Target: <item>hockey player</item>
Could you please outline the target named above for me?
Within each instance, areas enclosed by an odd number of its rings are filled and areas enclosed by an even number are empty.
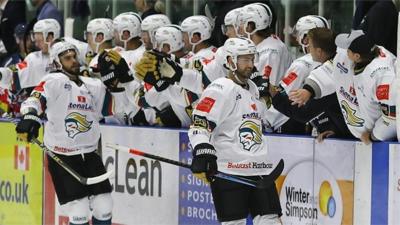
[[[361,135],[360,140],[367,144],[374,140],[378,140],[383,141],[388,140],[392,140],[397,137],[396,130],[396,89],[393,88],[395,77],[395,64],[396,57],[382,46],[376,46],[360,29],[347,34],[341,34],[337,36],[335,42],[338,47],[343,49],[347,49],[347,57],[354,63],[352,69],[354,72],[353,82],[359,106],[362,117],[365,121],[364,125],[366,129]]]
[[[220,46],[210,60],[205,60],[203,57],[206,53],[211,56],[213,51],[208,51],[209,48],[199,51],[201,55],[187,57],[186,63],[174,73],[166,72],[162,69],[169,67],[164,67],[159,71],[161,76],[157,79],[165,80],[172,84],[178,83],[178,85],[196,94],[200,95],[207,86],[213,81],[218,78],[226,76],[228,73],[227,67],[225,66],[226,60],[224,48]],[[199,17],[199,19],[191,18],[196,21],[198,28],[191,28],[192,31],[197,38],[200,36],[207,37],[208,33],[207,30],[201,29],[204,25],[208,23],[208,19],[204,17]],[[227,14],[225,27],[230,30],[233,36],[231,37],[236,37],[236,36],[230,27],[239,27],[235,22],[237,21],[238,11],[233,9],[231,12]],[[185,43],[187,49],[191,44]],[[205,23],[199,23],[199,21],[203,21]]]
[[[114,34],[114,38],[116,45],[112,50],[108,51],[108,55],[113,62],[114,71],[124,69],[121,67],[129,68],[133,75],[135,72],[134,67],[142,56],[145,50],[145,48],[140,38],[141,34],[141,24],[142,20],[138,14],[131,12],[126,12],[120,14],[114,18],[113,22]],[[128,122],[131,125],[146,125],[148,124],[141,109],[135,103],[134,95],[141,86],[141,82],[136,79],[127,86],[124,87],[124,88],[129,100],[129,104],[127,105],[125,113],[129,119]],[[111,68],[107,68],[107,73],[111,72]],[[127,65],[121,65],[125,63]]]
[[[174,25],[170,25],[159,28],[156,32],[155,38],[159,51],[165,54],[170,57],[170,60],[174,61],[183,67],[188,67],[191,62],[190,60],[193,55],[191,52],[187,53],[184,50],[184,45],[182,32],[181,27]],[[174,114],[179,118],[180,123],[180,127],[188,127],[191,123],[192,104],[198,99],[197,95],[183,88],[176,84],[171,82],[170,86],[163,92],[168,100],[172,110],[166,118],[161,118],[166,116],[159,114],[161,120],[165,121],[169,118]],[[168,113],[167,111],[162,114]]]
[[[200,60],[201,64],[206,64],[213,59],[217,48],[208,43],[208,41],[211,37],[211,35],[214,25],[206,16],[199,15],[191,16],[183,20],[181,25],[183,33],[183,38],[185,45],[185,51],[192,51],[194,55],[192,60]]]
[[[313,15],[309,15],[300,18],[296,23],[292,35],[295,36],[298,43],[301,47],[303,52],[305,55],[293,61],[280,82],[279,81],[279,85],[288,93],[292,90],[301,88],[306,78],[310,73],[314,69],[322,63],[314,61],[308,49],[309,41],[307,35],[309,30],[317,27],[330,28],[328,21],[324,17]],[[269,122],[275,126],[273,127],[279,128],[280,132],[285,133],[291,133],[304,134],[306,129],[305,124],[300,123],[278,112],[273,107],[269,109],[271,116],[274,120]]]
[[[268,78],[271,84],[277,85],[282,78],[289,67],[292,61],[291,57],[286,46],[273,32],[273,28],[271,25],[273,17],[272,12],[268,5],[260,3],[253,3],[255,4],[250,4],[243,7],[239,16],[240,25],[239,34],[250,38],[256,45],[260,55],[260,59],[256,66],[261,73]]]
[[[268,5],[261,3],[254,3],[242,7],[242,9],[238,19],[240,23],[239,35],[250,38],[256,45],[260,56],[259,62],[255,65],[257,69],[268,82],[273,85],[277,85],[282,78],[289,67],[292,61],[291,57],[286,46],[273,32],[272,21],[274,16],[271,9]],[[272,130],[278,130],[280,124],[278,122],[277,118],[281,117],[281,114],[274,109],[269,102],[266,102],[269,108],[267,113],[269,113],[268,119]],[[261,98],[268,99],[268,93],[265,91],[260,91]]]
[[[120,14],[113,19],[114,37],[116,45],[122,47],[126,50],[134,50],[142,47],[142,43],[140,39],[141,31],[141,24],[142,20],[138,14],[131,12],[126,12]]]
[[[225,173],[243,176],[252,179],[259,179],[259,176],[267,174],[266,168],[242,168],[246,165],[256,163],[264,163],[267,158],[267,147],[264,143],[262,131],[263,127],[265,106],[259,99],[258,89],[254,83],[249,80],[252,73],[257,53],[256,47],[250,39],[233,38],[227,40],[225,44],[228,57],[228,66],[231,70],[227,78],[218,78],[205,89],[193,113],[193,123],[188,133],[193,150],[192,172],[199,178],[211,181],[211,188],[218,219],[223,224],[246,224],[246,219],[249,214],[253,217],[253,224],[280,224],[281,207],[275,184],[265,189],[257,189],[212,177],[218,170]]]
[[[2,75],[0,82],[4,84],[8,83],[9,86],[14,85],[14,91],[18,91],[24,88],[30,88],[36,86],[45,74],[49,73],[52,67],[50,62],[49,55],[49,49],[51,45],[54,40],[60,37],[60,26],[55,19],[45,19],[37,21],[33,28],[33,34],[32,39],[34,40],[35,44],[40,50],[32,52],[25,57],[24,61],[17,64],[14,71],[9,68],[0,68],[0,71]],[[12,76],[15,71],[16,76]]]
[[[141,33],[141,38],[143,43],[144,43],[146,50],[150,50],[156,47],[155,44],[155,38],[154,36],[157,29],[163,26],[171,24],[170,20],[169,19],[166,15],[160,14],[154,14],[156,15],[151,15],[147,17],[142,21],[141,28],[142,32]]]
[[[222,33],[228,37],[229,38],[233,38],[238,37],[238,32],[240,24],[239,25],[238,17],[242,8],[240,7],[241,8],[236,8],[231,10],[225,15],[224,19],[224,23],[221,27]]]
[[[110,105],[105,99],[106,89],[99,79],[79,76],[79,63],[77,59],[77,49],[70,43],[61,41],[53,45],[51,53],[58,71],[45,76],[34,90],[29,98],[23,103],[21,110],[23,117],[16,128],[20,140],[30,141],[33,137],[37,137],[41,122],[40,116],[45,113],[48,120],[45,124],[44,145],[53,152],[63,161],[76,171],[90,177],[105,173],[105,169],[100,156],[96,154],[100,134],[99,121],[102,117],[102,109],[107,109]],[[92,224],[111,224],[112,209],[111,186],[108,180],[88,186],[83,185],[79,182],[49,157],[48,168],[52,177],[58,199],[68,213],[70,224],[88,224],[90,209],[93,210]],[[108,85],[107,89],[112,90],[116,79],[108,79],[104,77],[104,84]],[[125,79],[125,75],[121,74],[120,81]]]
[[[191,104],[199,98],[194,94],[186,90],[172,82],[167,83],[168,86],[163,90],[157,89],[156,93],[154,92],[154,88],[145,88],[145,92],[140,101],[142,105],[147,105],[157,109],[157,116],[163,126],[176,127],[188,127],[191,122],[190,118],[192,109]],[[169,25],[158,28],[155,34],[156,51],[152,51],[153,56],[161,57],[173,65],[177,66],[180,65],[185,66],[189,63],[188,58],[192,55],[186,53],[183,49],[184,44],[183,41],[181,28],[176,25]],[[139,69],[137,75],[152,85],[157,85],[159,75],[155,71],[143,73],[144,70]]]
[[[395,119],[394,113],[395,107],[395,96],[393,88],[390,88],[394,78],[394,64],[395,56],[380,46],[376,46],[366,37],[362,31],[356,30],[349,34],[343,34],[337,37],[335,41],[338,48],[337,53],[333,61],[333,72],[330,77],[322,77],[317,75],[307,78],[313,81],[308,82],[312,88],[302,89],[296,91],[290,94],[290,99],[296,104],[303,104],[311,97],[319,98],[335,91],[337,95],[345,120],[349,129],[355,137],[360,138],[364,143],[368,144],[372,140],[391,140],[396,136]]]
[[[295,105],[291,105],[291,103],[284,88],[281,86],[276,89],[280,90],[278,93],[274,88],[270,87],[270,93],[272,97],[272,101],[275,109],[284,114],[290,118],[303,123],[309,122],[314,128],[315,126],[318,136],[317,140],[322,141],[325,137],[333,136],[343,138],[348,138],[352,137],[343,118],[340,106],[335,92],[322,98],[310,100],[305,106],[299,107]],[[336,46],[334,42],[334,34],[330,29],[324,28],[312,28],[307,34],[307,48],[311,55],[313,61],[323,63],[323,64],[310,72],[310,78],[316,74],[321,77],[325,77],[329,79],[333,70],[332,60],[336,53]],[[308,86],[307,82],[304,87]]]
[[[87,25],[86,31],[85,32],[84,37],[90,47],[91,51],[87,55],[86,59],[86,63],[88,66],[90,76],[95,77],[100,77],[98,65],[98,59],[99,55],[103,50],[112,48],[113,30],[113,20],[106,18],[97,18],[90,21]]]
[[[301,47],[303,52],[305,55],[293,61],[289,68],[286,72],[283,78],[279,83],[284,89],[288,94],[292,89],[297,89],[301,87],[305,79],[310,73],[314,69],[322,63],[314,61],[308,49],[309,41],[307,35],[308,31],[312,29],[317,27],[326,28],[330,29],[329,23],[324,17],[313,15],[309,15],[300,18],[296,23],[292,34],[295,36],[298,43]]]

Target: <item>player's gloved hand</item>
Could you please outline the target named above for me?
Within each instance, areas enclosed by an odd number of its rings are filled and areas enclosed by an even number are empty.
[[[259,92],[260,100],[265,103],[268,109],[271,107],[272,103],[272,98],[270,93],[269,92],[269,87],[264,85],[262,85],[257,87]]]
[[[139,79],[144,80],[145,76],[148,75],[154,76],[156,80],[160,77],[157,69],[158,63],[156,56],[153,54],[148,53],[150,52],[145,52],[142,57],[139,61],[135,66],[136,75]]]
[[[183,73],[182,71],[182,67],[170,58],[166,57],[165,56],[160,64],[160,68],[159,68],[161,75],[161,77],[171,84],[173,84],[180,81]]]
[[[155,88],[159,93],[169,87],[169,83],[162,79],[161,78],[157,68],[158,64],[157,65],[157,60],[150,55],[152,54],[147,54],[151,57],[143,56],[141,59],[135,66],[136,74],[137,77],[147,83],[155,87]]]
[[[124,88],[121,88],[117,87],[119,81],[117,76],[115,73],[115,66],[109,58],[106,51],[104,51],[99,55],[98,60],[98,68],[100,72],[101,77],[100,78],[101,80],[105,85],[111,92],[119,92],[124,91]]]
[[[31,138],[36,138],[38,137],[39,129],[41,125],[41,121],[39,117],[36,114],[32,113],[28,113],[23,116],[23,117],[21,121],[16,125],[17,139],[19,141],[29,142],[33,139]]]
[[[212,182],[214,178],[213,177],[217,172],[218,171],[217,162],[216,151],[212,145],[207,143],[204,143],[196,145],[193,151],[193,158],[191,166],[191,170],[196,177],[206,182]]]
[[[107,52],[107,55],[115,67],[115,71],[114,71],[117,77],[121,83],[125,83],[134,80],[134,78],[133,74],[128,65],[126,61],[118,52],[114,50],[111,50]]]
[[[156,112],[156,120],[158,125],[160,126],[174,128],[180,128],[182,124],[181,123],[180,119],[177,116],[175,112],[171,106],[169,105],[163,109]]]

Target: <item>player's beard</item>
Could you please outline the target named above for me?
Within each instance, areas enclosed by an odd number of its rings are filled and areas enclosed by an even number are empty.
[[[78,75],[80,72],[80,67],[79,63],[75,63],[69,68],[63,68],[65,72],[66,72],[72,75]]]
[[[247,67],[247,68],[240,70],[239,69],[235,71],[236,75],[241,79],[244,80],[248,80],[251,76],[251,75],[253,72],[253,68]]]

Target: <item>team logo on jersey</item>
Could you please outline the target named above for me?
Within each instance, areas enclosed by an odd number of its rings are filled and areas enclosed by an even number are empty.
[[[245,150],[250,151],[254,146],[259,145],[261,144],[262,140],[262,133],[261,128],[259,125],[252,121],[246,120],[239,128],[239,140]]]
[[[376,90],[376,96],[378,100],[389,100],[389,84],[381,84],[383,85],[378,85],[377,89]]]
[[[342,64],[338,62],[336,65],[338,69],[339,67],[340,72],[343,73],[348,73],[348,69],[344,66],[344,63],[342,63]]]
[[[289,74],[282,79],[282,82],[287,85],[290,85],[293,81],[297,79],[298,75],[294,72],[290,72]]]
[[[349,125],[357,127],[362,127],[365,120],[355,115],[356,111],[357,110],[352,109],[348,103],[344,100],[342,100],[341,103],[341,108],[344,115],[346,121]]]
[[[77,135],[81,133],[84,133],[90,130],[92,125],[93,121],[88,121],[86,118],[86,116],[76,112],[71,112],[73,113],[68,114],[66,118],[65,119],[65,127],[67,134],[68,132],[68,137],[73,138]]]
[[[215,100],[209,97],[205,97],[205,99],[204,97],[196,107],[197,110],[208,113],[210,112],[212,108],[215,103]]]
[[[72,88],[71,84],[67,83],[65,84],[64,85],[64,89],[68,90],[69,92]]]

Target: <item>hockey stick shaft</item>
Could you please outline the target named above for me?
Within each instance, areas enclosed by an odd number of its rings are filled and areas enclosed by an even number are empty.
[[[32,138],[32,142],[36,144],[51,158],[64,169],[72,176],[81,183],[85,185],[89,185],[99,183],[107,179],[111,176],[113,172],[109,171],[101,175],[94,177],[84,177],[82,176],[73,169],[67,164],[63,161],[54,153],[50,150],[41,142],[37,139],[36,138]]]
[[[105,146],[115,150],[121,150],[128,153],[148,158],[161,161],[170,164],[190,169],[191,167],[190,165],[179,161],[177,161],[159,156],[147,153],[144,152],[137,149],[125,147],[120,145],[108,144]],[[213,176],[227,180],[235,182],[254,187],[259,187],[258,183],[256,181],[242,177],[238,177],[233,175],[226,174],[221,172],[219,172]]]

